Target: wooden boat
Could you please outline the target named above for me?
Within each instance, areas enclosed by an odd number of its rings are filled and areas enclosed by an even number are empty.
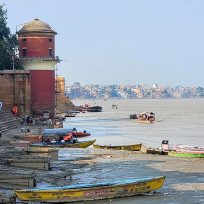
[[[172,151],[168,153],[169,156],[178,157],[184,157],[199,158],[204,158],[204,151],[203,153],[197,152],[180,152]]]
[[[154,121],[144,120],[137,119],[135,120],[139,123],[149,124],[154,123]]]
[[[76,141],[75,143],[69,142],[57,142],[53,143],[49,142],[49,143],[44,142],[40,143],[34,143],[29,146],[34,147],[53,147],[57,148],[55,147],[62,148],[85,148],[93,144],[96,140],[90,140],[86,141]]]
[[[64,136],[68,134],[69,132],[73,132],[73,129],[75,128],[55,128],[53,129],[46,129],[42,131],[42,133],[43,141],[47,139],[49,138],[47,137],[60,136]],[[77,132],[77,131],[73,133],[78,137],[81,137],[90,136],[91,134],[87,132],[86,131],[85,129],[82,133],[81,131]]]
[[[121,197],[132,196],[150,192],[161,188],[165,180],[165,176],[153,178],[135,179],[129,179],[105,183],[91,184],[80,184],[61,187],[57,187],[40,189],[38,189],[15,190],[17,197],[22,201],[28,201],[53,202],[58,202],[56,203],[65,202],[72,202],[79,201],[94,200],[107,199]]]
[[[143,123],[148,124],[156,122],[155,121],[155,114],[152,112],[142,112],[138,115],[138,119],[137,117],[136,120],[138,123]]]
[[[81,112],[78,111],[68,111],[65,115],[65,117],[74,117],[79,113]]]
[[[93,106],[91,107],[87,107],[86,111],[89,112],[102,112],[102,107],[100,106]]]
[[[189,146],[185,145],[177,145],[174,150],[178,152],[189,152],[200,153],[204,153],[204,148],[200,147]]]
[[[135,151],[139,151],[141,148],[141,144],[135,144],[131,145],[122,145],[114,146],[108,145],[110,146],[106,145],[93,145],[95,149],[96,148],[105,149],[118,150],[122,150]]]
[[[64,136],[68,133],[73,131],[74,128],[54,128],[52,129],[48,128],[50,129],[45,129],[42,131],[42,135],[43,137],[48,136],[54,136],[52,135],[59,136]]]
[[[185,157],[200,158],[204,158],[204,148],[200,147],[196,147],[184,145],[177,145],[175,149],[173,151],[169,152],[170,157],[171,156],[178,157]]]
[[[129,118],[132,119],[138,119],[137,114],[130,114]]]
[[[83,137],[90,136],[92,134],[85,132],[77,132],[75,133],[74,133],[76,137]]]

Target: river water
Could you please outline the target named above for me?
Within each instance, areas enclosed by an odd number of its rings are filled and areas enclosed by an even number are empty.
[[[92,138],[95,138],[97,144],[105,144],[109,145],[124,144],[131,144],[140,142],[148,146],[159,147],[162,140],[169,140],[169,144],[173,147],[177,144],[183,144],[197,146],[204,146],[204,99],[168,99],[170,100],[145,99],[140,100],[128,99],[124,100],[75,100],[73,101],[75,105],[82,105],[86,104],[93,105],[98,105],[103,107],[103,112],[95,113],[80,113],[74,118],[68,118],[64,124],[65,127],[75,127],[79,130],[86,130],[92,134]],[[143,111],[153,111],[156,115],[156,122],[153,124],[145,124],[137,123],[135,120],[129,119],[129,115],[142,112]],[[117,105],[118,109],[112,109],[113,104]]]
[[[64,123],[64,127],[76,127],[79,132],[85,130],[91,133],[91,137],[84,138],[80,140],[96,139],[96,144],[112,145],[127,144],[131,144],[140,142],[148,146],[155,147],[160,147],[162,139],[169,140],[169,144],[173,147],[178,144],[182,144],[196,146],[204,147],[204,99],[198,99],[160,100],[154,99],[130,100],[127,99],[123,100],[74,100],[74,105],[81,105],[88,104],[93,106],[98,105],[103,107],[103,112],[95,113],[81,113],[74,117],[67,118]],[[144,196],[125,198],[121,198],[109,200],[78,202],[85,204],[91,204],[95,203],[102,204],[136,204],[161,204],[165,203],[170,204],[191,203],[204,203],[204,182],[203,175],[204,159],[177,158],[173,158],[166,156],[144,155],[139,156],[134,154],[129,157],[125,155],[132,153],[121,152],[118,159],[114,159],[107,157],[101,164],[100,162],[86,167],[73,176],[72,184],[81,183],[88,183],[105,182],[111,180],[130,178],[135,178],[152,177],[166,175],[166,180],[164,186],[160,189],[158,194],[151,194]],[[85,149],[66,149],[60,150],[60,159],[65,160],[73,159],[79,157],[87,156],[94,151],[93,146]],[[156,122],[153,124],[144,124],[138,123],[133,119],[129,119],[129,115],[143,111],[150,111],[156,113]],[[117,105],[117,109],[112,108],[112,104]],[[173,186],[177,186],[176,191]],[[199,190],[197,186],[201,186]],[[191,189],[186,189],[186,186]]]

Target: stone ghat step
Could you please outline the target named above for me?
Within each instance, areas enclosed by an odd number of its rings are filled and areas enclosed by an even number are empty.
[[[16,204],[16,198],[14,196],[10,197],[4,196],[5,197],[1,196],[1,193],[0,195],[0,204]]]
[[[19,120],[2,120],[4,121],[0,120],[0,126],[2,126],[10,124],[19,124],[18,121]]]
[[[2,127],[0,127],[0,131],[1,133],[6,132],[12,129],[18,128],[19,126],[15,124],[11,125],[7,125]]]
[[[38,169],[42,170],[46,170],[47,171],[51,169],[51,156],[35,156],[27,155],[29,156],[24,156],[12,158],[8,158],[3,161],[10,166],[25,168]]]
[[[16,204],[16,197],[13,191],[3,190],[3,187],[1,190],[0,188],[0,203],[3,204]],[[4,189],[8,189],[6,188],[4,188]]]
[[[46,156],[20,156],[22,157],[18,157],[4,160],[8,163],[14,162],[17,163],[30,163],[34,162],[35,163],[46,162],[50,162],[51,158],[52,157]]]
[[[3,186],[12,186],[14,185],[19,187],[19,188],[23,186],[26,187],[26,186],[29,187],[35,187],[36,185],[36,179],[34,178],[19,178],[11,179],[13,178],[8,178],[6,179],[0,179],[0,185]]]
[[[6,110],[2,110],[1,112],[0,110],[0,130],[1,134],[3,132],[5,132],[18,127],[20,123],[20,118],[13,115],[10,111]]]
[[[24,168],[35,169],[44,170],[48,171],[51,170],[51,166],[50,162],[36,162],[38,163],[31,161],[33,162],[27,163],[29,162],[20,162],[22,163],[16,162],[10,162],[9,165],[15,167]]]
[[[23,149],[24,152],[31,153],[44,153],[57,152],[60,150],[56,148],[53,148],[47,147],[41,148],[30,147]]]
[[[0,181],[4,180],[15,179],[30,179],[35,178],[35,175],[24,175],[18,174],[20,175],[16,174],[9,174],[2,172],[1,171],[0,180]]]

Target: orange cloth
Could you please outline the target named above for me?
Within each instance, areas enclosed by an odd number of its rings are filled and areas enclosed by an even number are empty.
[[[64,141],[69,141],[73,139],[73,135],[71,132],[69,134],[68,132],[68,136],[67,134],[64,138],[63,137]]]
[[[18,111],[18,106],[16,105],[12,107],[12,112],[15,114],[13,115],[17,115]]]

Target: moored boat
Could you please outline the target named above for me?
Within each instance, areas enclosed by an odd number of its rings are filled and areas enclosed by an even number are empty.
[[[204,148],[200,147],[196,147],[184,145],[177,145],[174,149],[173,151],[169,152],[170,157],[171,156],[178,157],[187,157],[200,158],[204,158]]]
[[[87,107],[86,111],[89,112],[102,112],[102,109],[104,109],[100,106],[90,106],[92,107]]]
[[[56,202],[72,202],[79,201],[94,200],[107,199],[121,197],[132,196],[150,192],[161,188],[165,180],[165,176],[153,178],[135,179],[127,179],[123,180],[104,183],[92,184],[80,184],[61,187],[56,187],[39,189],[14,190],[17,196],[21,201],[25,201]]]
[[[197,147],[185,145],[177,145],[174,150],[178,152],[191,152],[200,153],[204,153],[204,148],[200,147]]]
[[[204,152],[200,153],[202,152],[182,152],[172,151],[168,153],[169,156],[178,157],[184,157],[199,158],[204,158]]]
[[[79,113],[81,112],[78,111],[68,111],[65,115],[65,117],[74,117]]]
[[[137,151],[141,150],[141,144],[134,144],[132,145],[120,145],[116,146],[108,145],[93,145],[94,148],[106,149],[117,150],[124,150],[133,151]]]
[[[38,148],[45,147],[53,147],[57,148],[55,147],[60,148],[85,148],[93,144],[96,140],[90,140],[86,141],[76,141],[75,143],[71,142],[59,142],[57,141],[53,143],[51,142],[47,143],[47,142],[38,143],[34,143],[29,146],[34,147],[40,147]]]
[[[74,134],[76,137],[81,137],[90,136],[91,134],[87,132],[85,131],[87,130],[81,131],[76,131],[76,128],[56,128],[52,129],[46,129],[42,131],[42,133],[43,141],[49,138],[49,137],[53,137],[56,136],[54,137],[64,136],[68,134],[66,133],[73,132],[73,129],[74,131],[75,129]]]
[[[45,129],[42,131],[42,135],[43,137],[47,136],[51,136],[55,135],[56,136],[63,136],[70,132],[72,132],[74,128],[54,128],[52,129],[48,128],[50,129]]]
[[[86,132],[76,132],[74,133],[76,137],[82,137],[91,136],[91,134]]]

